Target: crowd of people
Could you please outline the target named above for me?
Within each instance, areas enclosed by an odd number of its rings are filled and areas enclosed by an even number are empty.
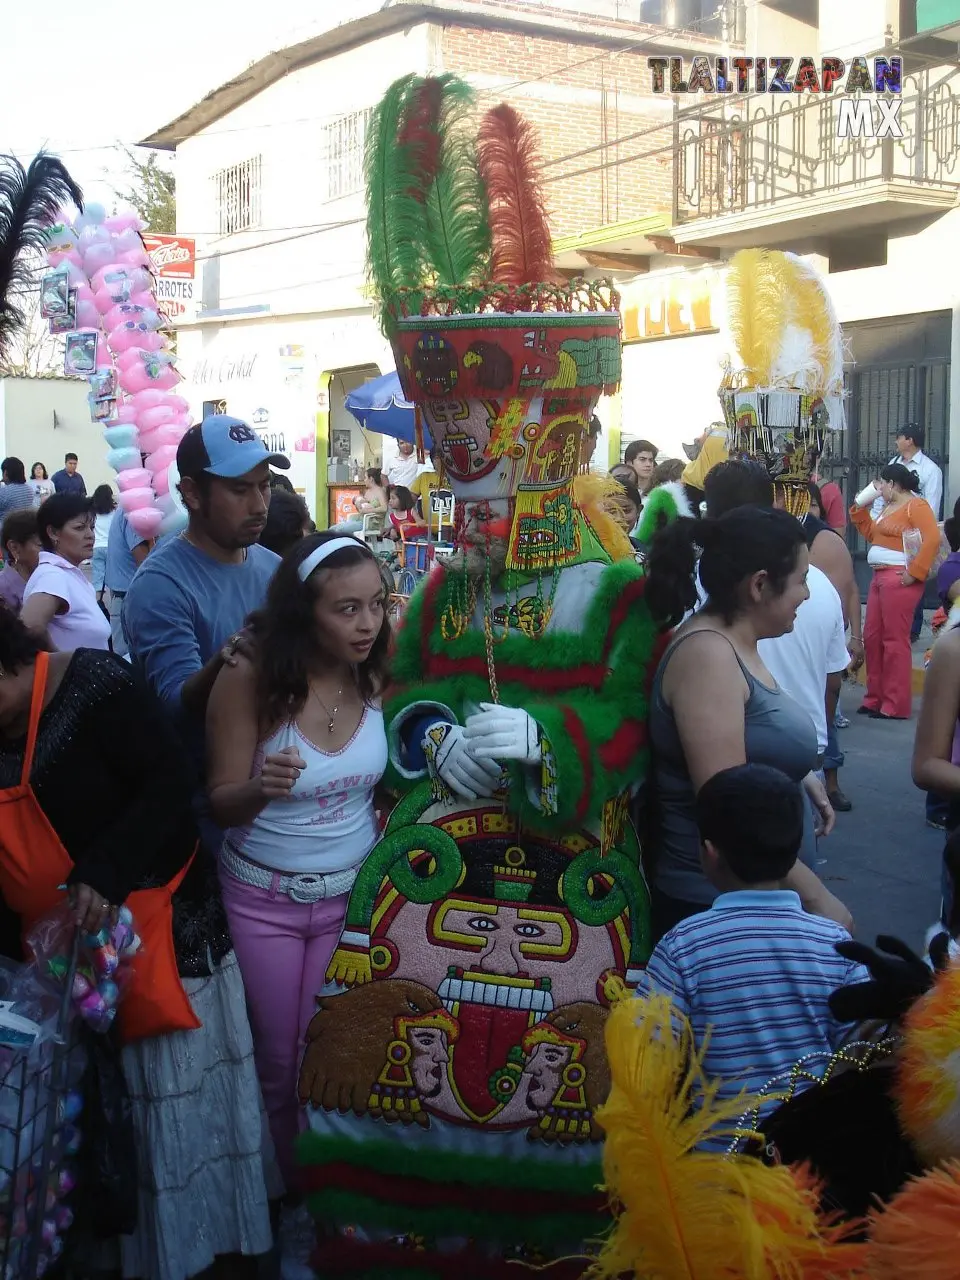
[[[0,771],[10,789],[29,778],[31,863],[26,886],[4,890],[4,954],[19,958],[22,934],[67,882],[77,921],[94,930],[129,896],[166,887],[173,951],[158,978],[164,998],[117,1047],[131,1098],[138,1153],[138,1228],[118,1242],[120,1275],[154,1280],[251,1274],[278,1234],[284,1277],[309,1276],[315,1229],[301,1202],[294,1144],[303,1121],[296,1090],[301,1053],[358,870],[379,836],[387,746],[380,697],[390,678],[390,633],[383,576],[372,550],[348,528],[317,533],[304,503],[280,474],[289,464],[228,418],[212,416],[186,434],[177,455],[188,528],[156,545],[134,533],[107,485],[87,497],[73,457],[38,507],[18,459],[4,460],[0,642]],[[797,519],[779,487],[755,461],[718,458],[689,485],[692,462],[660,461],[651,441],[636,441],[613,472],[609,511],[624,533],[634,536],[653,492],[665,485],[688,497],[685,513],[634,549],[645,566],[647,603],[658,625],[673,634],[654,675],[648,716],[653,768],[639,808],[656,948],[641,989],[666,991],[710,1045],[708,1067],[730,1090],[768,1078],[810,1049],[838,1044],[843,1024],[829,1011],[829,993],[870,976],[836,951],[854,925],[848,910],[816,876],[816,840],[830,834],[838,807],[837,697],[843,676],[867,657],[866,713],[879,719],[910,715],[910,624],[940,544],[935,510],[919,494],[919,455],[889,465],[851,507],[850,519],[869,541],[873,575],[861,644],[861,604],[829,485],[814,486],[812,512]],[[914,779],[950,807],[949,829],[960,827],[960,640],[948,628],[934,646],[914,760]],[[409,485],[371,468],[357,514],[382,513],[405,539],[425,528]],[[943,608],[960,610],[960,512],[944,528],[953,551],[938,567]],[[771,1037],[769,1010],[788,1007],[787,1022]],[[953,920],[952,876],[944,876],[945,922]],[[419,471],[412,448],[401,451],[397,471]],[[739,996],[724,977],[736,952]],[[137,987],[128,994],[129,1024],[137,1026]],[[960,857],[948,843],[947,868]]]

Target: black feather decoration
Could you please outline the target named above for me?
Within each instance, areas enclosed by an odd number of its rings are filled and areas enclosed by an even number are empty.
[[[32,255],[40,255],[45,247],[45,232],[57,219],[62,209],[72,203],[82,211],[82,193],[59,158],[40,152],[26,170],[14,156],[0,156],[0,358],[10,339],[25,322],[23,310],[24,295],[33,286],[35,263],[30,260]]]

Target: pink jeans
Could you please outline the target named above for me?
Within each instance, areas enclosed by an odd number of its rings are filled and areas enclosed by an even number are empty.
[[[222,894],[246,992],[257,1069],[280,1169],[288,1190],[296,1189],[297,1175],[294,1146],[303,1118],[297,1097],[297,1081],[306,1030],[316,1011],[316,997],[324,983],[326,970],[343,926],[348,895],[301,905],[277,891],[278,874],[270,890],[247,885],[221,867]]]
[[[924,592],[924,584],[919,581],[905,587],[900,580],[903,570],[893,567],[879,567],[874,570],[868,595],[863,637],[865,654],[867,687],[864,704],[868,709],[899,718],[909,718],[912,712],[912,655],[910,632],[915,609]]]

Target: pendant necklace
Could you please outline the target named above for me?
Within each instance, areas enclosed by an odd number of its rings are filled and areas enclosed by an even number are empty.
[[[334,732],[336,718],[340,708],[340,701],[343,691],[342,685],[338,690],[336,697],[337,700],[335,705],[331,711],[322,700],[317,693],[315,689],[311,685],[311,692],[322,709],[328,718],[328,733],[331,734]]]

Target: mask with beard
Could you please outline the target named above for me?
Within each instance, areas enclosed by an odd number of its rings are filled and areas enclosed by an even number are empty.
[[[493,499],[464,504],[462,525],[458,531],[458,551],[448,562],[452,569],[464,572],[471,578],[482,579],[488,570],[492,581],[498,581],[505,571],[508,553],[513,503],[508,499]]]

